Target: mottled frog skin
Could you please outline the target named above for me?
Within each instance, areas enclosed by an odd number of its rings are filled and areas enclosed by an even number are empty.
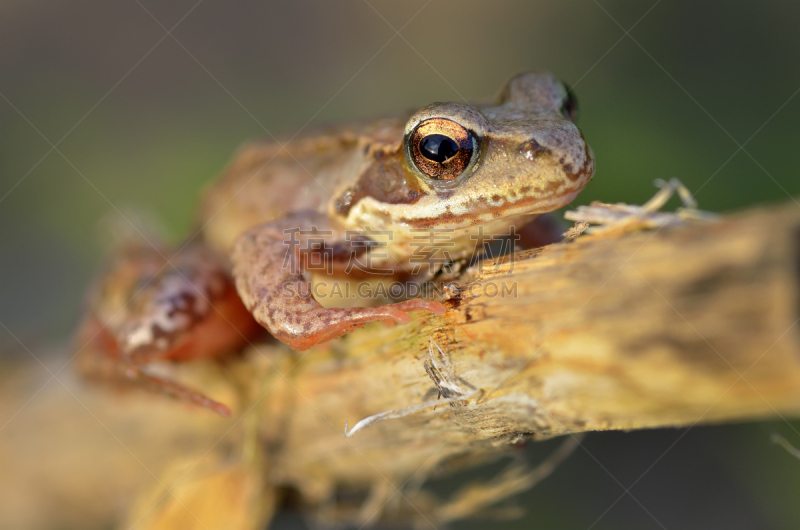
[[[430,241],[447,241],[448,255],[455,260],[471,256],[487,237],[535,222],[537,216],[565,206],[591,181],[595,158],[574,122],[575,102],[566,86],[549,73],[523,73],[508,80],[494,102],[486,104],[435,103],[414,112],[314,131],[283,142],[254,143],[241,149],[223,175],[203,192],[196,223],[198,236],[177,249],[133,244],[113,260],[90,294],[89,309],[79,337],[126,365],[127,375],[166,387],[168,392],[224,413],[218,404],[176,384],[153,379],[134,367],[153,361],[217,356],[244,346],[262,327],[297,351],[336,338],[367,322],[389,320],[406,324],[409,310],[424,310],[443,315],[445,308],[437,301],[419,298],[367,307],[325,308],[311,295],[311,275],[409,281],[419,275],[419,256],[414,245],[421,231],[445,235]],[[369,266],[351,267],[353,258]]]

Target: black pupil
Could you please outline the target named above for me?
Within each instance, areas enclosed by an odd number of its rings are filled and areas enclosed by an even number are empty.
[[[450,138],[446,136],[438,134],[431,134],[422,139],[420,143],[420,151],[425,157],[438,163],[442,163],[457,154],[459,148],[457,143]]]

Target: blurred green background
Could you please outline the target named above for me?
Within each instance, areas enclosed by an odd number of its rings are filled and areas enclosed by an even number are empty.
[[[128,211],[153,217],[174,241],[187,234],[200,188],[220,171],[238,145],[250,139],[319,123],[366,117],[436,101],[491,97],[509,75],[525,68],[550,70],[572,85],[580,103],[579,124],[597,157],[597,177],[577,202],[596,200],[642,203],[654,193],[653,179],[678,177],[693,191],[704,210],[728,211],[765,203],[780,203],[800,194],[797,160],[800,71],[800,4],[796,0],[750,1],[443,1],[304,1],[272,3],[253,1],[74,1],[5,0],[0,9],[0,322],[35,352],[65,341],[77,319],[83,291],[109,245],[104,233]],[[586,447],[543,484],[519,498],[529,514],[525,520],[497,523],[496,528],[800,528],[800,463],[770,442],[770,433],[779,432],[800,446],[797,421],[588,436]],[[30,360],[7,331],[0,328],[0,355]],[[551,447],[534,444],[526,450],[534,460]],[[290,517],[274,527],[299,523]],[[483,523],[466,523],[458,527],[481,528]]]

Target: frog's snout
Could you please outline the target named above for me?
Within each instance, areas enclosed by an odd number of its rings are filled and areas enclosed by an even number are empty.
[[[572,123],[564,127],[545,129],[534,133],[518,147],[521,156],[528,160],[551,165],[556,167],[563,172],[566,177],[573,181],[592,174],[594,169],[594,161],[590,150],[586,144],[579,130]]]

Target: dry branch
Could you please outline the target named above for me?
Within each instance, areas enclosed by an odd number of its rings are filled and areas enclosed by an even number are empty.
[[[11,428],[33,437],[43,418],[55,418],[46,436],[64,435],[63,442],[119,449],[117,440],[157,475],[178,455],[191,463],[223,435],[211,455],[225,454],[251,477],[253,468],[264,483],[262,500],[277,486],[290,486],[319,513],[368,520],[403,496],[413,503],[412,517],[453,519],[464,500],[441,504],[415,488],[430,474],[492,457],[510,443],[585,431],[647,428],[799,415],[800,411],[800,333],[795,325],[800,317],[800,210],[793,205],[726,217],[722,221],[614,236],[590,235],[490,263],[460,279],[461,290],[446,303],[450,308],[442,318],[419,314],[410,325],[387,328],[374,324],[299,357],[276,344],[260,345],[223,369],[211,364],[175,367],[178,379],[191,380],[222,400],[237,401],[244,420],[220,420],[207,413],[137,393],[116,394],[75,384],[73,391],[96,421],[66,396],[44,412],[36,409],[13,420],[0,439],[0,461],[23,458],[27,447],[6,438]],[[94,486],[107,497],[126,496],[154,480],[128,459],[117,459],[115,473],[99,483],[96,457],[82,462],[89,485],[72,489],[68,478],[52,478],[49,497],[35,502],[61,507],[81,501]],[[440,405],[404,409],[345,438],[343,427],[373,415],[420,405],[441,395]],[[333,490],[372,490],[362,509],[329,503]],[[26,398],[4,389],[5,412]],[[6,512],[5,493],[8,474],[0,482],[0,511]],[[151,505],[129,510],[129,520],[136,521]],[[153,432],[159,444],[148,443],[139,430]],[[98,516],[110,517],[120,506],[98,510]],[[89,425],[81,436],[74,435],[75,423]],[[148,525],[160,512],[158,508],[147,513]],[[409,485],[395,496],[395,489],[411,477]]]

